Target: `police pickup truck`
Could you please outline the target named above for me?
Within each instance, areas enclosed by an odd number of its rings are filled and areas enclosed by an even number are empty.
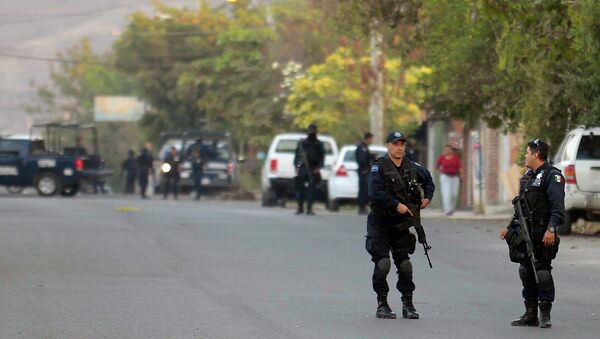
[[[46,151],[43,140],[24,137],[0,137],[0,185],[10,187],[17,187],[34,186],[40,196],[52,196],[58,193],[64,196],[73,196],[77,193],[84,164],[80,158]]]

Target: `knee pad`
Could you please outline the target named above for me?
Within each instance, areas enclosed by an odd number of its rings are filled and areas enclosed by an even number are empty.
[[[413,271],[412,264],[410,261],[411,260],[403,260],[398,266],[398,273],[407,276],[412,276]]]
[[[376,263],[377,268],[384,273],[387,274],[389,273],[391,266],[391,262],[389,257],[385,257],[381,259]]]
[[[523,265],[520,265],[519,268],[519,273],[520,279],[524,282],[528,282],[526,281],[530,280],[529,274],[529,270]]]
[[[553,280],[550,271],[546,270],[541,270],[537,272],[539,289],[543,291],[548,291],[552,288]]]

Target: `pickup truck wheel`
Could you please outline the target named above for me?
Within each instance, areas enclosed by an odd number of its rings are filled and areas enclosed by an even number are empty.
[[[44,196],[52,196],[61,190],[61,186],[60,181],[56,175],[52,173],[42,173],[38,178],[36,184],[36,188],[39,195]]]
[[[75,196],[78,191],[79,187],[78,185],[73,185],[69,186],[65,186],[61,191],[61,195],[66,197],[70,197]]]
[[[339,200],[335,199],[331,200],[329,200],[328,207],[331,212],[338,212],[340,208],[340,204]]]
[[[276,205],[277,204],[277,200],[275,194],[272,189],[268,189],[265,191],[263,191],[262,198],[262,207],[271,207]]]
[[[584,211],[574,210],[568,210],[570,211],[565,211],[565,219],[563,225],[558,226],[557,231],[558,235],[567,235],[571,234],[572,228],[572,224],[576,222],[580,218],[585,218],[585,214]]]

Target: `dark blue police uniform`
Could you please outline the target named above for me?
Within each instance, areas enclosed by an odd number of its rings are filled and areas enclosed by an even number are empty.
[[[368,194],[371,206],[371,212],[368,217],[367,224],[366,249],[374,263],[374,272],[372,278],[373,289],[376,293],[380,307],[385,306],[391,312],[387,303],[387,296],[389,289],[386,278],[391,268],[390,250],[397,270],[398,277],[397,288],[402,294],[403,307],[403,314],[406,318],[406,309],[410,310],[410,318],[415,319],[419,317],[412,303],[412,294],[415,289],[412,273],[412,265],[409,258],[410,254],[414,253],[416,245],[416,238],[408,229],[417,222],[420,226],[420,206],[422,197],[418,185],[424,190],[424,198],[431,201],[435,188],[431,175],[427,169],[405,157],[399,168],[386,156],[376,160],[371,167],[369,178]],[[399,186],[402,190],[392,189],[392,180],[389,175],[393,172],[399,174],[398,178],[403,181]],[[413,211],[414,218],[407,213],[401,214],[396,211],[399,203],[406,205]],[[406,139],[400,133],[396,132],[387,137],[388,143]],[[426,239],[418,239],[424,243]]]
[[[564,195],[565,180],[560,171],[546,162],[536,170],[528,170],[520,181],[520,194],[528,203],[522,208],[529,220],[530,234],[536,259],[535,265],[540,283],[535,282],[530,260],[523,260],[520,264],[519,272],[523,285],[522,295],[525,301],[544,301],[553,302],[555,297],[555,290],[551,272],[551,260],[555,258],[558,246],[544,246],[543,241],[544,233],[549,229],[555,229],[565,221]],[[515,229],[519,217],[515,215],[508,229]]]

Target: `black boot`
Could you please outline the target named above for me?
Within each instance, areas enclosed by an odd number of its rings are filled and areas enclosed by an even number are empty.
[[[415,308],[413,304],[412,297],[412,295],[406,295],[401,297],[403,305],[402,314],[404,319],[419,319],[419,315]]]
[[[552,306],[552,303],[548,301],[540,301],[539,303],[540,317],[540,328],[550,328],[551,326],[551,318],[550,314]]]
[[[392,311],[387,302],[386,298],[379,298],[378,296],[378,307],[376,312],[376,316],[377,318],[386,319],[396,319],[397,315]]]
[[[538,302],[536,301],[524,301],[525,306],[527,311],[519,318],[511,322],[511,326],[538,326],[539,324],[538,316],[537,312]]]
[[[303,214],[304,212],[303,203],[300,203],[299,201],[297,210],[295,214],[298,215]]]

